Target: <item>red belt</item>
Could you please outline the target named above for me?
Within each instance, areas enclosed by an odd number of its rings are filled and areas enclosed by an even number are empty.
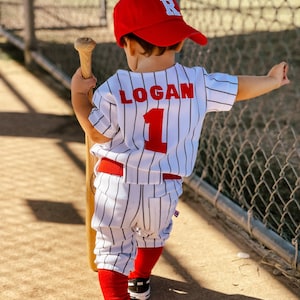
[[[104,157],[105,158],[102,158],[100,163],[97,168],[97,171],[100,172],[109,174],[117,176],[123,176],[123,164],[109,159]],[[181,179],[181,177],[177,175],[173,174],[164,173],[163,176],[163,180],[176,180]]]

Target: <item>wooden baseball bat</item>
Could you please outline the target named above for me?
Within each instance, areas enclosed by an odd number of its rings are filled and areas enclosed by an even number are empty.
[[[86,158],[86,223],[87,245],[88,257],[89,265],[92,270],[97,271],[97,268],[94,262],[95,256],[93,252],[95,245],[95,241],[96,235],[95,231],[91,227],[91,220],[93,215],[94,209],[94,190],[93,186],[94,170],[94,166],[96,162],[96,158],[90,154],[90,149],[93,143],[87,135],[85,136]],[[92,52],[96,46],[96,42],[92,38],[83,37],[76,40],[74,44],[74,48],[78,51],[79,55],[81,70],[83,78],[90,78],[92,75]],[[92,100],[93,92],[92,88],[89,92],[89,100]]]

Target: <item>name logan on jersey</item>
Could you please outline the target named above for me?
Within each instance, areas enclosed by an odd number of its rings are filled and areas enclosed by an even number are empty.
[[[148,89],[142,88],[137,88],[132,90],[132,95],[126,95],[126,92],[123,90],[119,90],[122,105],[123,104],[130,104],[134,101],[138,102],[142,102],[146,101],[150,98],[158,101],[162,100],[181,99],[189,99],[194,98],[194,87],[193,83],[181,83],[178,88],[173,84],[168,84],[165,89],[157,84],[153,86]]]

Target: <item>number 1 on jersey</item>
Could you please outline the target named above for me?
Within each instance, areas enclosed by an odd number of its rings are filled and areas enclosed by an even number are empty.
[[[145,149],[153,151],[162,153],[166,153],[167,151],[167,143],[163,143],[162,140],[163,119],[164,109],[161,109],[157,108],[158,109],[152,109],[144,115],[144,119],[146,124],[149,124],[149,140],[145,142]]]

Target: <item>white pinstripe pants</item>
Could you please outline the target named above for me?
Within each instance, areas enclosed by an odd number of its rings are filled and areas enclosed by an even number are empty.
[[[122,177],[115,176],[103,173],[98,173],[94,183],[96,189],[95,198],[95,211],[92,220],[92,227],[97,231],[95,248],[96,262],[98,269],[105,269],[112,270],[127,275],[132,271],[137,247],[147,248],[150,247],[162,247],[169,236],[172,228],[172,216],[174,215],[179,197],[182,192],[182,180],[165,180],[161,185],[146,185],[126,184],[122,181]]]

